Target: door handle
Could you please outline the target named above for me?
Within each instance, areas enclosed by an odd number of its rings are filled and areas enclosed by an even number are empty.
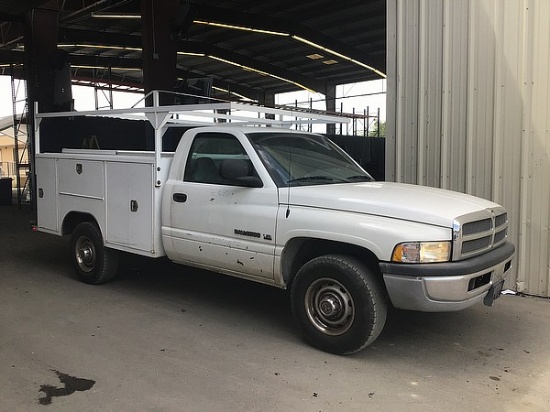
[[[183,193],[173,193],[173,201],[182,203],[187,201],[187,195]]]

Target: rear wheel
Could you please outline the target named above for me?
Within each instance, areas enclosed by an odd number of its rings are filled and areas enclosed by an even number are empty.
[[[71,249],[73,266],[77,274],[82,281],[89,284],[97,284],[105,282],[112,279],[116,274],[118,267],[119,259],[118,252],[104,247],[102,236],[98,226],[92,222],[83,222],[76,227],[71,238]]]
[[[291,301],[293,314],[305,333],[306,340],[313,346],[325,351],[337,354],[349,354],[359,351],[373,342],[380,334],[386,321],[387,305],[382,283],[364,263],[352,257],[337,255],[326,255],[311,260],[302,267],[294,279],[291,290]]]

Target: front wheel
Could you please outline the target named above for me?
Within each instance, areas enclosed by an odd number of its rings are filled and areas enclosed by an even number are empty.
[[[78,225],[73,232],[71,239],[71,249],[73,266],[78,276],[84,283],[93,284],[97,284],[105,282],[113,278],[116,274],[118,267],[119,259],[118,252],[104,247],[101,232],[96,224],[92,222],[83,222]]]
[[[383,286],[380,279],[374,275],[366,265],[352,257],[336,255],[326,255],[311,260],[300,269],[293,282],[291,290],[291,301],[293,314],[305,333],[306,340],[313,346],[328,352],[338,354],[349,354],[359,351],[373,342],[380,334],[386,321],[387,307]]]

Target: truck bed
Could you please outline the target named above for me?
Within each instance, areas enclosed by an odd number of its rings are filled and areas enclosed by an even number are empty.
[[[161,204],[162,186],[158,187],[155,183],[155,153],[144,151],[127,151],[80,149],[65,149],[60,153],[40,153],[36,155],[38,220],[38,230],[59,235],[64,235],[63,222],[73,213],[88,213],[96,218],[104,236],[105,246],[115,249],[152,257],[165,256],[160,233],[161,223]],[[163,182],[167,176],[174,153],[162,153],[159,166]]]

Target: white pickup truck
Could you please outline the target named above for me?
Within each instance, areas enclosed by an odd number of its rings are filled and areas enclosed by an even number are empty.
[[[189,106],[156,106],[143,109],[36,114],[37,230],[58,235],[70,235],[74,267],[81,280],[92,285],[110,280],[117,272],[119,250],[155,258],[167,256],[171,261],[290,289],[292,311],[310,345],[337,354],[351,354],[374,342],[384,327],[388,306],[419,311],[457,311],[482,301],[489,306],[499,296],[515,250],[507,239],[508,213],[498,204],[464,194],[420,186],[374,181],[360,166],[330,140],[321,135],[274,127],[290,117],[293,122],[342,122],[342,118],[263,108],[259,119],[237,114],[253,106],[231,103]],[[100,125],[105,117],[111,118],[102,128],[111,130],[113,122],[138,122],[145,124],[151,150],[114,150],[101,134],[90,136],[90,125]],[[175,151],[163,151],[163,137],[168,134],[182,136]],[[199,123],[185,118],[191,115],[205,116],[209,109],[217,123],[190,127]],[[122,135],[125,145],[133,130]],[[261,123],[264,127],[252,127],[249,123]]]

